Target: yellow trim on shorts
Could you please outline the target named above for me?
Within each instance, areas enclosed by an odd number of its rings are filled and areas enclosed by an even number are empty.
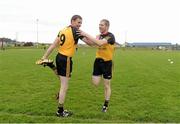
[[[112,72],[112,78],[114,74],[114,62],[112,60],[112,70],[111,74]]]
[[[70,57],[67,57],[66,70],[66,77],[70,77]]]

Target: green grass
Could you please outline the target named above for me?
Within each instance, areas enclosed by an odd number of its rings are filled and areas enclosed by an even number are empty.
[[[73,72],[72,77],[69,83],[69,88],[65,104],[65,108],[73,111],[74,115],[69,118],[59,118],[55,116],[55,114],[57,107],[57,102],[55,99],[55,95],[59,89],[59,81],[50,69],[35,65],[35,61],[43,55],[44,50],[38,49],[9,49],[4,51],[0,51],[0,122],[65,122],[142,122],[180,122],[180,51],[149,51],[121,50],[117,49],[114,58],[114,73],[112,83],[112,94],[109,109],[107,113],[102,113],[100,110],[104,100],[103,89],[103,84],[96,88],[90,83],[91,81],[92,68],[96,50],[93,48],[79,48],[79,49],[73,59]],[[174,64],[170,64],[167,60],[170,58],[174,60]],[[55,58],[56,53],[54,52],[49,58]]]

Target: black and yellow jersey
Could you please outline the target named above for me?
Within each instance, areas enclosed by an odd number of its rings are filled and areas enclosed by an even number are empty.
[[[73,56],[76,50],[78,41],[80,37],[78,37],[80,36],[76,34],[77,30],[75,27],[69,26],[67,27],[66,27],[58,33],[58,36],[57,36],[60,40],[58,51],[61,54],[66,56],[71,57]]]
[[[99,35],[97,38],[100,40],[104,40],[103,39],[107,40],[108,43],[103,45],[99,47],[98,48],[97,52],[96,53],[96,58],[101,58],[105,61],[107,61],[112,60],[114,51],[115,38],[113,34],[109,32],[108,33]]]

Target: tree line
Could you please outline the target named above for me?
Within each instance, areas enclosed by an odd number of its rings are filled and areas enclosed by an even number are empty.
[[[9,38],[0,38],[0,42],[4,42],[9,43],[16,42],[16,40],[13,40]]]

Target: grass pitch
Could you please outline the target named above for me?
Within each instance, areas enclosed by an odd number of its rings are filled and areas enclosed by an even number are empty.
[[[55,99],[55,95],[59,89],[59,81],[52,71],[49,68],[35,65],[35,61],[43,55],[44,50],[38,49],[9,49],[4,51],[0,51],[0,122],[116,122],[180,122],[180,51],[160,51],[124,50],[117,49],[114,58],[114,73],[112,83],[112,94],[108,112],[103,114],[101,111],[101,107],[104,101],[104,92],[102,82],[98,87],[94,87],[91,83],[91,77],[96,48],[79,48],[73,59],[73,72],[72,77],[69,83],[69,88],[66,99],[65,108],[73,111],[74,115],[68,118],[59,118],[54,115],[57,109],[57,102]],[[49,57],[53,60],[56,55],[55,52]],[[173,65],[167,60],[170,59],[174,61]]]

